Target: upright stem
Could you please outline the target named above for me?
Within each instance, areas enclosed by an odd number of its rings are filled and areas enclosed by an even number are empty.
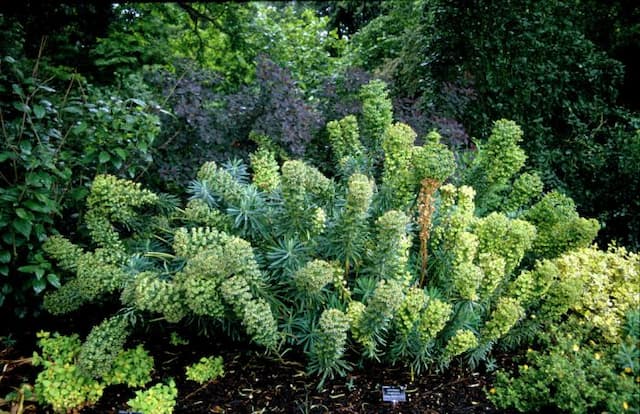
[[[440,182],[434,179],[426,178],[421,183],[421,189],[418,198],[418,207],[419,211],[418,222],[420,226],[420,235],[421,272],[420,287],[424,286],[426,278],[426,273],[428,257],[427,246],[430,235],[432,215],[435,209],[434,201],[435,201],[433,196],[440,184]]]

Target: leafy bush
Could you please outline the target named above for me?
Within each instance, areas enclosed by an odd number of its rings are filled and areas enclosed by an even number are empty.
[[[106,386],[113,384],[125,384],[130,387],[140,387],[151,380],[150,374],[153,367],[153,360],[141,346],[135,349],[124,351],[119,347],[107,370],[99,375],[93,375],[82,368],[76,361],[87,347],[87,343],[83,346],[77,335],[64,336],[42,332],[38,334],[41,354],[34,353],[33,360],[33,366],[42,366],[43,370],[37,376],[35,386],[36,395],[41,403],[51,405],[55,413],[66,413],[72,410],[78,410],[85,406],[91,406],[100,399]]]
[[[177,192],[182,191],[195,174],[200,165],[208,161],[224,162],[232,158],[247,158],[247,153],[256,148],[256,144],[251,138],[251,132],[270,137],[285,154],[300,156],[304,154],[307,146],[322,123],[322,117],[305,98],[288,70],[282,68],[263,55],[258,61],[255,82],[245,86],[232,94],[215,90],[223,79],[213,72],[201,69],[188,62],[176,64],[177,72],[159,71],[149,75],[150,81],[162,89],[167,105],[171,108],[173,116],[164,116],[163,132],[156,154],[155,170],[160,179],[157,186],[167,188],[167,182],[174,185],[168,187]]]
[[[203,164],[188,189],[192,196],[185,210],[163,207],[163,198],[128,181],[102,175],[95,180],[88,198],[87,224],[96,248],[84,251],[61,236],[48,239],[45,250],[75,277],[44,300],[48,310],[62,315],[119,293],[121,303],[134,318],[150,313],[159,314],[169,323],[193,323],[205,330],[222,329],[234,337],[249,339],[275,353],[286,346],[301,347],[309,359],[309,370],[320,375],[320,383],[333,375],[344,375],[352,366],[347,357],[350,351],[368,358],[409,365],[417,372],[432,367],[442,369],[461,358],[474,367],[488,357],[492,349],[540,303],[519,292],[532,273],[526,266],[543,257],[534,249],[538,224],[525,220],[540,189],[535,180],[524,179],[511,193],[501,185],[517,179],[523,156],[515,144],[520,128],[508,121],[499,121],[492,135],[496,147],[510,146],[517,157],[497,158],[490,164],[480,153],[472,169],[485,189],[498,182],[501,196],[513,201],[514,211],[486,211],[482,217],[476,208],[474,188],[464,185],[445,184],[456,168],[454,157],[434,131],[425,138],[425,146],[415,146],[416,135],[407,125],[391,122],[390,103],[379,81],[362,89],[365,106],[361,120],[351,116],[328,125],[335,157],[340,159],[340,180],[334,181],[303,161],[287,160],[278,169],[272,144],[260,137],[261,147],[253,156],[253,180],[248,180],[246,167],[240,161],[221,166],[212,161]],[[581,235],[580,245],[589,243],[595,232]],[[95,363],[107,361],[110,355],[97,353]],[[576,245],[558,244],[557,255]],[[560,215],[577,213],[570,208]],[[420,228],[416,238],[413,222]],[[108,341],[118,340],[120,332]]]
[[[489,397],[499,408],[514,408],[520,412],[538,411],[551,408],[557,408],[566,413],[617,412],[636,412],[640,406],[637,388],[639,369],[637,361],[640,351],[640,333],[637,329],[637,322],[634,330],[620,330],[616,332],[618,342],[613,344],[599,341],[595,332],[598,329],[589,323],[578,325],[575,320],[552,328],[550,332],[541,335],[547,345],[540,350],[529,349],[524,357],[524,363],[519,365],[517,374],[512,374],[502,371],[498,372],[495,387],[490,390]],[[638,317],[638,309],[628,312],[628,318]],[[629,327],[633,322],[627,321]]]
[[[404,33],[394,34],[393,41],[406,45],[400,53],[394,48],[386,54],[398,62],[391,70],[399,94],[419,95],[425,113],[458,122],[474,137],[487,136],[494,120],[506,114],[525,129],[525,137],[521,145],[528,155],[527,166],[540,172],[543,183],[572,196],[582,214],[596,218],[604,225],[600,236],[603,246],[615,239],[637,249],[638,205],[630,195],[638,192],[638,180],[620,167],[621,160],[634,153],[637,130],[637,102],[628,99],[637,67],[630,57],[633,53],[612,53],[619,45],[632,40],[637,45],[637,27],[628,19],[637,11],[625,1],[605,5],[599,2],[561,3],[550,1],[521,1],[497,2],[469,1],[463,9],[454,0],[422,1],[420,16],[401,19],[409,26]],[[380,29],[373,22],[361,34],[379,33]],[[395,11],[378,18],[392,21]],[[619,107],[622,96],[626,96],[626,108]]]
[[[171,414],[176,403],[177,393],[177,389],[174,381],[172,379],[166,384],[159,383],[146,390],[136,391],[136,396],[127,402],[133,411],[145,413]]]
[[[87,193],[86,184],[99,172],[110,172],[131,178],[137,177],[150,162],[150,148],[159,129],[159,121],[153,106],[135,98],[124,98],[127,92],[140,89],[134,77],[120,96],[115,95],[113,90],[94,88],[77,75],[72,76],[63,93],[56,91],[44,78],[49,67],[39,67],[40,61],[18,60],[5,56],[0,67],[0,90],[4,92],[0,107],[3,113],[2,146],[0,150],[0,169],[4,182],[0,199],[2,238],[0,245],[0,273],[4,278],[0,293],[0,307],[7,297],[12,300],[17,312],[24,312],[29,297],[42,293],[48,286],[59,287],[60,279],[43,256],[40,246],[47,236],[56,233],[56,227],[76,228],[77,224],[70,217],[79,213],[77,206]],[[26,70],[32,70],[32,75],[25,75]],[[64,215],[64,222],[57,220]]]
[[[507,335],[506,343],[517,343],[525,337],[534,342],[535,349],[527,351],[517,373],[499,371],[494,389],[490,391],[490,398],[501,408],[512,407],[522,412],[557,407],[563,412],[584,413],[600,411],[621,412],[637,410],[640,402],[637,394],[639,343],[638,318],[639,301],[637,287],[640,282],[640,257],[621,248],[612,247],[606,252],[590,248],[577,249],[552,260],[541,261],[532,271],[521,273],[512,286],[512,294],[531,309],[530,317],[520,326]]]
[[[198,362],[186,367],[186,375],[187,379],[203,384],[215,380],[219,377],[224,376],[224,372],[223,361],[221,357],[203,357]]]

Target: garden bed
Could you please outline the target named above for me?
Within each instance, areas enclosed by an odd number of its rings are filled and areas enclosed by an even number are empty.
[[[168,335],[154,334],[152,339],[146,335],[146,345],[155,359],[154,384],[173,376],[180,391],[174,413],[443,413],[493,413],[504,412],[497,409],[486,399],[485,392],[491,387],[492,375],[481,372],[469,372],[453,366],[443,374],[425,373],[412,379],[408,369],[367,362],[364,366],[355,368],[347,377],[327,380],[321,390],[317,389],[317,377],[306,375],[304,358],[300,355],[286,354],[284,360],[262,354],[258,349],[248,348],[222,338],[215,340],[199,338],[185,346],[170,346]],[[3,397],[23,383],[33,384],[38,371],[29,362],[32,352],[36,349],[35,338],[36,329],[32,327],[12,336],[15,342],[12,346],[3,345],[0,355],[3,370],[0,382],[0,395]],[[223,356],[225,376],[203,386],[185,379],[184,367],[207,355]],[[81,413],[118,413],[127,411],[126,401],[134,396],[134,390],[121,386],[111,386],[106,389],[102,398],[95,406],[85,408]],[[394,404],[382,401],[381,385],[405,386],[407,401]],[[45,408],[32,401],[25,401],[24,414],[47,412]],[[0,409],[11,412],[7,405]]]

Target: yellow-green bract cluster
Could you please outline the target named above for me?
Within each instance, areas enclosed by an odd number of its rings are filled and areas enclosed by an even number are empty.
[[[361,126],[363,141],[367,148],[373,149],[373,152],[381,148],[382,137],[393,118],[391,100],[389,99],[386,84],[382,81],[378,80],[374,80],[363,86],[360,92],[360,98],[362,102],[362,122]],[[369,155],[374,157],[374,153]]]
[[[329,140],[337,162],[344,169],[346,163],[348,158],[359,159],[364,156],[364,148],[360,140],[360,134],[356,116],[350,115],[338,121],[332,121],[327,124],[327,129],[329,136]]]
[[[340,279],[342,271],[341,269],[332,264],[322,260],[314,260],[309,262],[295,273],[293,277],[294,283],[297,289],[298,289],[311,297],[317,297],[325,286],[336,281],[336,279]]]
[[[371,249],[372,263],[372,272],[375,278],[399,281],[404,286],[409,286],[411,282],[412,276],[408,269],[409,253],[411,246],[411,240],[406,230],[410,220],[403,212],[391,210],[380,216],[376,221],[377,234],[375,246]]]
[[[533,246],[533,250],[539,257],[552,258],[570,250],[589,246],[595,237],[599,229],[599,223],[594,219],[586,219],[579,216],[574,203],[570,198],[556,191],[548,193],[537,203],[524,213],[523,217],[537,227],[538,235]]]
[[[116,316],[105,320],[92,328],[83,345],[78,356],[78,367],[85,373],[95,378],[103,377],[110,371],[115,360],[118,355],[122,350],[129,333],[129,328],[127,322],[124,318]]]
[[[327,309],[321,314],[318,324],[318,336],[311,349],[311,358],[318,366],[319,370],[331,370],[336,366],[336,362],[342,358],[346,348],[347,334],[349,327],[349,321],[347,316],[341,311],[337,309]]]
[[[522,141],[523,133],[520,127],[514,122],[509,120],[501,119],[494,123],[491,134],[487,142],[482,146],[478,156],[475,161],[477,168],[483,172],[486,178],[486,182],[487,186],[496,186],[503,185],[523,167],[526,159],[525,152],[517,145]]]

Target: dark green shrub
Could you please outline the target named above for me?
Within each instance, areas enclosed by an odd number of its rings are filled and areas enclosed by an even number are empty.
[[[39,294],[49,286],[59,287],[60,279],[42,254],[40,246],[47,236],[55,233],[57,228],[76,228],[79,224],[70,218],[80,212],[78,208],[88,191],[86,187],[97,172],[110,172],[131,178],[140,174],[150,162],[150,148],[159,129],[159,121],[152,106],[139,99],[116,96],[113,90],[95,88],[76,75],[72,76],[64,91],[59,92],[43,80],[46,66],[37,71],[39,62],[19,61],[5,55],[0,66],[0,79],[2,122],[0,157],[0,173],[3,180],[0,201],[2,238],[0,242],[0,274],[4,279],[0,284],[0,307],[7,297],[17,313],[24,313],[29,298]],[[37,301],[31,310],[37,308]]]
[[[494,120],[505,115],[522,126],[525,135],[521,145],[528,155],[527,166],[540,172],[544,184],[572,196],[582,214],[596,218],[604,225],[600,236],[604,246],[614,238],[636,249],[638,205],[630,195],[638,192],[637,179],[621,168],[621,160],[634,153],[638,126],[637,115],[619,107],[619,95],[624,94],[628,110],[636,110],[638,105],[628,98],[635,66],[630,57],[615,50],[633,39],[637,45],[637,28],[628,19],[637,12],[628,2],[600,3],[596,2],[562,3],[551,1],[466,1],[464,7],[451,0],[424,1],[421,19],[403,39],[406,47],[401,55],[400,67],[395,70],[397,89],[418,91],[422,97],[425,111],[460,121],[471,135],[486,136]],[[472,90],[471,102],[450,100],[450,85]],[[450,108],[453,101],[458,108]]]

